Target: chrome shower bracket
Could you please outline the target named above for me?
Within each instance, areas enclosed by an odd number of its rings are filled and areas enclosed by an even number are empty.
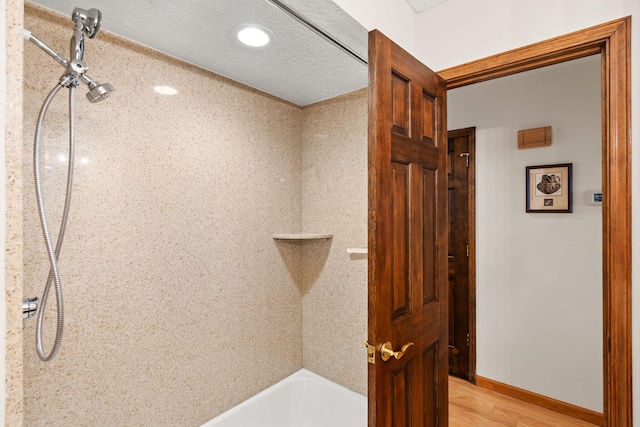
[[[31,298],[27,298],[23,300],[22,307],[23,315],[23,319],[31,318],[32,317],[37,313],[38,301],[38,297],[33,297]]]
[[[88,100],[92,103],[99,101],[107,97],[109,93],[115,90],[109,83],[102,84],[98,81],[93,79],[86,74],[88,67],[82,60],[74,59],[70,61],[55,51],[45,43],[34,36],[28,30],[24,30],[24,39],[33,43],[53,58],[57,63],[66,68],[65,73],[59,80],[60,85],[66,88],[77,87],[81,82],[88,86],[89,92],[86,96]]]
[[[77,87],[82,80],[87,85],[85,78],[85,73],[88,69],[87,65],[83,61],[75,59],[69,62],[66,70],[66,74],[63,75],[60,80],[60,84],[65,87]]]

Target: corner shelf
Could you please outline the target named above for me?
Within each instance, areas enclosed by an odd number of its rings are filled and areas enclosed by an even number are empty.
[[[277,234],[273,234],[272,237],[275,240],[281,240],[279,241],[286,240],[302,241],[317,240],[327,240],[332,238],[334,236],[331,234],[309,233],[279,233]]]

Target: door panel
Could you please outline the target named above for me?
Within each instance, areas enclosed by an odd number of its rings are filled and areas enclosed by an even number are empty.
[[[411,380],[411,364],[404,364],[392,372],[393,380],[393,389],[392,393],[393,397],[392,405],[391,405],[393,413],[392,417],[394,426],[410,426],[410,398],[412,393]]]
[[[407,165],[393,162],[392,167],[392,179],[393,183],[392,196],[392,227],[395,231],[393,235],[393,278],[392,287],[393,297],[392,302],[393,312],[392,317],[394,321],[410,311],[409,299],[409,246],[408,226],[409,204],[408,196],[409,182],[409,171]]]
[[[423,306],[437,301],[437,275],[438,269],[435,268],[437,260],[435,258],[436,253],[435,249],[436,243],[436,222],[434,219],[436,214],[434,201],[437,194],[437,184],[435,171],[427,169],[422,169],[423,181],[422,185],[423,191],[423,201],[425,201],[423,208],[423,240],[424,244],[423,249],[423,269],[424,273],[423,288]]]
[[[376,348],[375,364],[369,364],[369,427],[398,426],[446,426],[448,422],[448,352],[447,226],[446,125],[446,84],[442,79],[376,30],[369,35],[369,281],[369,343]],[[390,340],[392,350],[398,352],[408,343],[403,353],[384,362],[381,357],[381,345]]]
[[[423,363],[425,368],[424,387],[425,393],[424,393],[425,425],[430,426],[438,426],[437,422],[439,418],[438,407],[438,401],[437,397],[439,392],[438,357],[438,345],[437,343],[424,350],[423,355]]]

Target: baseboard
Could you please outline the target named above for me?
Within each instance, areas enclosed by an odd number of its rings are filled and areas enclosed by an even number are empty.
[[[604,418],[603,414],[541,395],[480,376],[476,376],[476,385],[480,387],[498,392],[502,394],[522,400],[532,404],[564,414],[568,416],[588,422],[600,426],[604,426]]]

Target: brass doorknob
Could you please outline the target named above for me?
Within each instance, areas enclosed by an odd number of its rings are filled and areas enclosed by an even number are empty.
[[[410,342],[402,346],[402,348],[398,351],[393,351],[393,347],[390,341],[386,341],[388,342],[383,343],[380,350],[381,357],[383,361],[388,361],[391,357],[395,357],[396,359],[400,359],[404,354],[408,347],[414,345],[414,342]]]

